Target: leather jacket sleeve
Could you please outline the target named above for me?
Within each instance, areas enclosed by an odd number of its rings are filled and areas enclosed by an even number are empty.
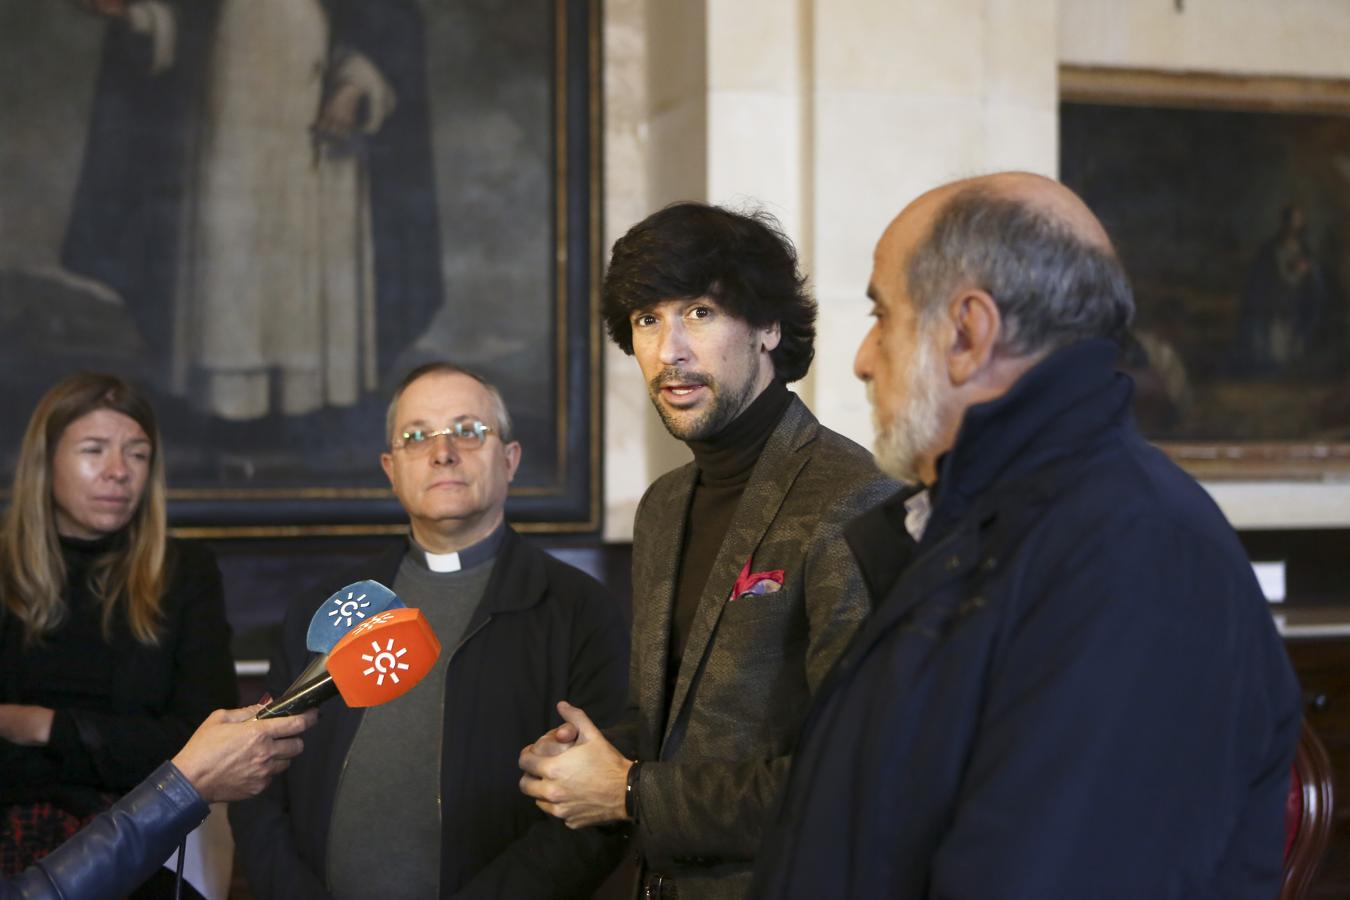
[[[0,886],[0,899],[35,898],[42,900],[77,897],[87,899],[123,897],[138,886],[170,856],[187,833],[202,823],[210,809],[180,770],[167,761],[138,786],[58,848],[8,883]]]

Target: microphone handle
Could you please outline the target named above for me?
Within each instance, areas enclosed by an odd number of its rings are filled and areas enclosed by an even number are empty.
[[[330,674],[322,679],[313,682],[294,692],[290,692],[265,707],[256,714],[254,718],[261,720],[293,715],[317,705],[340,693]]]

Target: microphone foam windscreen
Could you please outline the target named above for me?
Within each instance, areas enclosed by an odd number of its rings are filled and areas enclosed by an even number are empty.
[[[441,646],[433,630],[419,609],[402,608],[387,610],[351,630],[328,654],[327,668],[345,703],[351,707],[373,706],[394,699],[410,690],[431,670],[439,655]]]
[[[376,615],[390,609],[405,608],[405,604],[387,587],[373,580],[365,580],[348,585],[332,595],[317,609],[308,627],[305,646],[312,652],[326,654],[352,629]]]

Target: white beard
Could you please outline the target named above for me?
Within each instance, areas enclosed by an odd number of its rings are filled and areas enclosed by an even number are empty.
[[[875,456],[879,468],[889,476],[907,484],[916,485],[921,481],[917,470],[920,457],[932,452],[940,438],[941,422],[939,393],[944,374],[932,342],[920,329],[916,350],[910,358],[905,376],[906,395],[904,405],[894,413],[889,424],[883,424],[873,381],[867,381],[867,395],[872,408],[875,434]]]

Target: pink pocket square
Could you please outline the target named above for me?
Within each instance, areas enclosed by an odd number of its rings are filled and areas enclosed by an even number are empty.
[[[744,596],[761,596],[779,591],[784,581],[784,570],[775,570],[755,573],[751,573],[751,560],[748,559],[740,573],[733,587],[730,598],[731,601]]]

